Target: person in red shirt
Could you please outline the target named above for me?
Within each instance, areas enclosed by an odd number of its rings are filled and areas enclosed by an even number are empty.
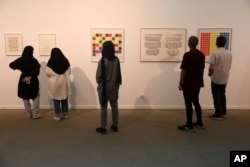
[[[196,48],[198,43],[198,38],[195,36],[191,36],[188,41],[188,45],[190,50],[184,54],[182,62],[180,67],[181,69],[180,79],[179,86],[179,90],[182,90],[185,102],[186,112],[186,118],[187,120],[185,125],[179,126],[178,127],[179,131],[180,130],[194,131],[193,126],[195,126],[198,128],[204,129],[204,127],[202,119],[202,110],[199,102],[199,98],[200,88],[205,86],[204,85],[203,76],[205,65],[205,55],[200,51]],[[193,104],[194,106],[197,118],[197,122],[193,123],[192,121],[193,109]]]

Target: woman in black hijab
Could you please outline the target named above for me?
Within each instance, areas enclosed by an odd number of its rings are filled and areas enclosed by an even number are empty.
[[[22,56],[9,64],[9,65],[13,70],[17,70],[16,69],[21,71],[21,73],[18,84],[18,97],[22,98],[24,103],[25,109],[27,113],[27,117],[30,118],[34,118],[34,119],[43,117],[43,115],[39,113],[39,83],[38,76],[40,72],[40,67],[41,67],[39,63],[33,56],[33,50],[34,50],[32,46],[26,46],[23,51]],[[33,108],[31,108],[30,98],[31,99],[33,100]]]
[[[107,41],[103,43],[102,53],[102,57],[98,64],[96,75],[96,80],[98,85],[97,89],[101,108],[101,127],[97,128],[96,129],[97,132],[101,133],[106,134],[107,118],[107,108],[108,102],[109,100],[112,110],[112,119],[113,123],[111,126],[111,130],[116,131],[118,131],[118,98],[119,88],[122,83],[121,71],[120,67],[120,63],[119,59],[115,56],[115,50],[114,45],[111,41]]]
[[[59,121],[62,119],[68,118],[68,96],[71,95],[70,80],[70,64],[68,60],[59,48],[53,48],[51,52],[51,56],[47,64],[46,73],[46,74],[49,78],[49,96],[53,99],[55,111],[55,115],[54,120]]]

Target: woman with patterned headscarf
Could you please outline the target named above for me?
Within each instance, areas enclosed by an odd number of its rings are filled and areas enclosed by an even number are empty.
[[[70,72],[71,74],[70,64],[68,60],[59,48],[53,48],[51,52],[51,56],[47,64],[46,70],[46,74],[49,79],[49,89],[48,87],[49,96],[53,99],[55,112],[54,120],[59,121],[62,119],[64,119],[68,118],[68,98],[71,94],[70,81]]]
[[[29,118],[33,118],[35,119],[43,117],[43,115],[39,113],[39,83],[38,76],[40,72],[40,65],[38,61],[33,57],[33,50],[34,50],[32,46],[26,46],[23,51],[22,56],[18,58],[14,61],[9,64],[10,68],[16,70],[16,69],[21,71],[21,73],[18,84],[18,97],[22,98],[24,103],[25,109],[27,113],[27,117]],[[31,106],[30,99],[34,100],[33,101],[33,109]]]
[[[116,131],[118,131],[118,98],[119,88],[122,83],[122,81],[120,65],[119,59],[115,56],[115,50],[114,45],[111,41],[107,41],[103,43],[102,53],[102,57],[98,64],[96,75],[96,80],[98,85],[97,89],[100,103],[101,111],[101,127],[96,128],[96,131],[100,133],[106,134],[107,118],[107,108],[108,102],[109,100],[112,110],[112,120],[113,122],[111,126],[111,130]]]

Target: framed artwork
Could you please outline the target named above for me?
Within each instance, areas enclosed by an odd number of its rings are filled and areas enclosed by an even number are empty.
[[[102,46],[105,41],[112,41],[115,46],[115,53],[118,58],[119,58],[120,62],[123,62],[124,60],[124,30],[120,28],[94,28],[92,29],[91,30],[91,61],[94,62],[98,62],[100,59],[102,55]]]
[[[199,48],[206,56],[207,59],[211,53],[217,49],[216,42],[217,37],[220,36],[224,36],[227,40],[225,47],[225,49],[230,50],[231,50],[231,45],[232,33],[232,29],[230,28],[200,28],[199,30],[198,28],[199,45],[198,49]]]
[[[184,53],[185,53],[186,43],[186,33],[187,33],[186,29],[181,29],[161,28],[142,28],[140,34],[140,59],[143,63],[148,61],[152,62],[173,61],[181,61]]]
[[[4,34],[5,42],[5,47],[6,55],[11,55],[9,56],[14,55],[15,57],[15,55],[19,56],[22,55],[23,46],[22,41],[22,34],[9,33],[5,33],[7,34]]]
[[[56,35],[54,34],[39,34],[39,52],[41,56],[47,56],[51,54],[51,52],[52,48],[56,47]]]

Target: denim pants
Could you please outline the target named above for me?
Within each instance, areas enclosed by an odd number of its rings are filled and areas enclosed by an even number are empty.
[[[57,100],[53,99],[55,111],[56,116],[58,116],[67,115],[68,113],[68,99],[61,100]]]
[[[225,92],[226,88],[226,84],[221,85],[217,84],[216,84],[213,82],[211,82],[211,88],[213,97],[213,101],[215,110],[215,114],[218,116],[225,115],[226,113],[226,97]]]
[[[193,126],[192,118],[193,114],[193,106],[191,105],[194,105],[197,118],[197,123],[199,124],[203,124],[202,119],[202,111],[199,101],[199,96],[200,90],[196,91],[183,91],[183,92],[185,103],[186,110],[187,126]]]
[[[111,108],[112,112],[112,117],[113,125],[116,126],[118,125],[118,104],[117,100],[113,100],[115,101],[110,101]],[[108,111],[107,107],[108,105],[103,106],[101,103],[101,126],[104,128],[106,128],[107,124],[107,109]],[[108,101],[105,103],[108,104]]]
[[[38,96],[33,99],[32,98],[33,104],[33,108],[30,102],[30,99],[23,99],[24,106],[27,114],[30,115],[34,115],[38,114],[39,110],[39,105],[40,105],[39,101],[40,103],[39,96],[40,98],[39,94]]]

